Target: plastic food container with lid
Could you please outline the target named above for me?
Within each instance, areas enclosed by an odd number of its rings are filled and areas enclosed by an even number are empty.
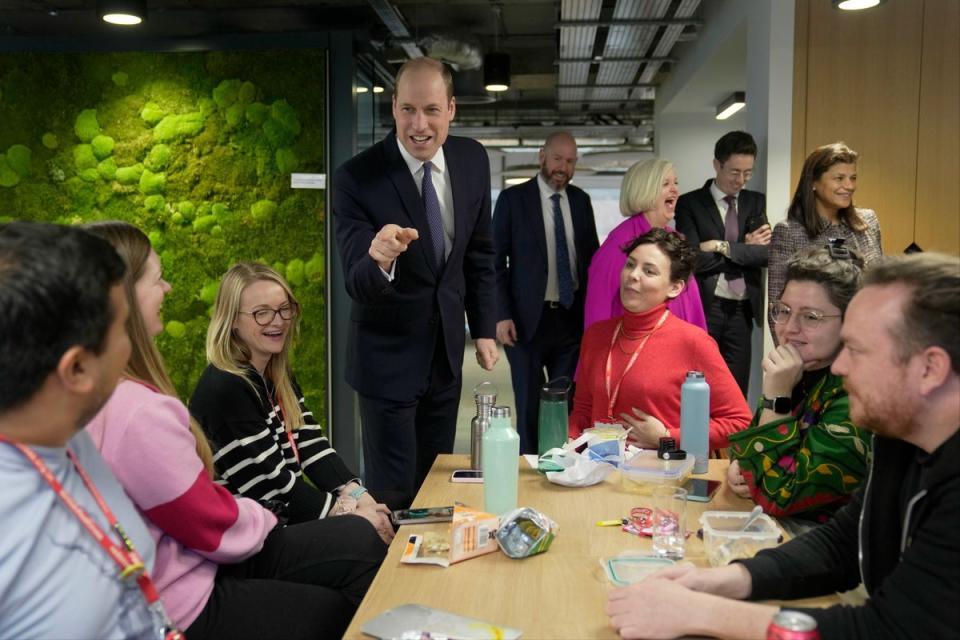
[[[703,538],[704,546],[710,565],[716,567],[728,564],[734,560],[753,557],[760,550],[777,546],[781,537],[781,532],[775,521],[768,514],[761,514],[752,522],[747,530],[742,530],[750,516],[750,512],[706,511],[699,517],[703,530]]]
[[[631,458],[619,466],[623,487],[629,491],[646,495],[651,494],[654,486],[680,486],[688,479],[691,474],[695,461],[693,456],[689,455],[683,460],[665,460],[658,458],[656,450],[641,450]]]

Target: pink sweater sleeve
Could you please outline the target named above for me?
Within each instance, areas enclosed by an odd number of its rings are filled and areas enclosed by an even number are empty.
[[[124,382],[118,388],[104,413],[102,453],[127,493],[151,522],[182,545],[217,563],[235,563],[259,552],[267,535],[276,524],[276,517],[253,500],[235,497],[208,477],[196,452],[196,442],[189,428],[189,413],[179,400],[153,391],[136,383]]]
[[[668,307],[673,314],[689,323],[701,328],[705,331],[707,330],[706,320],[698,285],[693,275],[691,275],[681,294],[669,303]]]
[[[626,257],[621,247],[639,234],[650,228],[642,216],[636,216],[627,219],[612,230],[594,255],[588,271],[587,288],[585,299],[584,322],[585,330],[597,322],[622,315],[623,311],[619,294],[621,273],[626,262]]]

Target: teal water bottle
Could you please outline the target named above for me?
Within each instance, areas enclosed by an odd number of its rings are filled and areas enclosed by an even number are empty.
[[[510,414],[510,408],[505,406],[494,406],[491,411],[489,427],[483,435],[482,454],[482,466],[484,481],[484,510],[490,514],[501,515],[517,507],[518,487],[519,436],[512,424]]]
[[[695,456],[695,463],[693,469],[693,474],[702,474],[708,472],[710,391],[703,373],[698,371],[689,371],[681,388],[681,447],[689,455]]]
[[[559,448],[566,442],[568,434],[568,394],[571,384],[569,377],[561,377],[549,382],[541,388],[538,418],[538,454],[542,456],[547,451],[553,448]]]

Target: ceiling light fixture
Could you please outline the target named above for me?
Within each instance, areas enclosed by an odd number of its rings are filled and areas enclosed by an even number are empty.
[[[739,91],[731,94],[720,103],[716,109],[716,120],[726,120],[746,106],[745,96],[745,92]]]
[[[832,0],[833,8],[849,11],[853,11],[867,9],[875,7],[884,2],[886,0]]]
[[[147,13],[146,0],[98,0],[97,5],[97,9],[98,15],[102,20],[111,24],[123,26],[132,26],[141,24],[146,19]]]
[[[484,138],[475,138],[475,140],[485,147],[496,147],[519,146],[521,141],[516,137],[488,137]]]
[[[365,94],[369,92],[369,88],[365,86],[357,86],[356,89],[356,93],[359,94]]]
[[[375,94],[379,94],[384,92],[385,91],[384,87],[378,85],[374,85],[371,91]]]
[[[494,52],[485,55],[483,64],[484,84],[486,90],[492,92],[504,92],[509,89],[510,79],[510,58],[508,54],[498,52],[498,35],[501,10],[500,5],[494,5],[492,9],[494,16]]]

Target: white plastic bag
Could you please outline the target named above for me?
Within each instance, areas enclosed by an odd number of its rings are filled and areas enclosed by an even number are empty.
[[[617,468],[605,462],[593,460],[572,450],[558,449],[551,449],[541,456],[541,460],[546,459],[561,467],[562,471],[547,471],[545,475],[550,482],[564,486],[573,487],[584,487],[600,483],[612,472]]]

